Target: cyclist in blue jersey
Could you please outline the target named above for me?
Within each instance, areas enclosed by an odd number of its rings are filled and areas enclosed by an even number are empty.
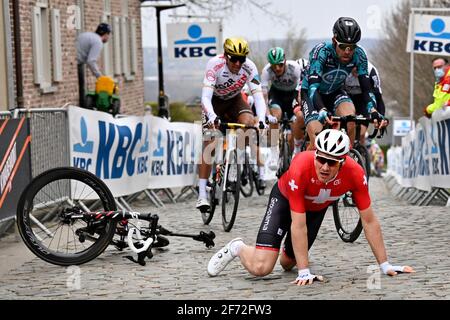
[[[361,30],[358,24],[352,17],[341,17],[334,23],[332,42],[323,42],[316,45],[311,51],[309,57],[309,66],[307,73],[302,82],[302,106],[308,133],[310,141],[314,141],[317,134],[322,130],[325,123],[331,124],[329,113],[339,116],[355,115],[355,108],[351,99],[342,87],[351,70],[356,67],[362,94],[367,110],[374,122],[375,127],[380,128],[386,126],[387,122],[384,117],[377,109],[376,102],[370,95],[370,83],[368,71],[368,60],[365,50],[357,44],[361,38]],[[352,144],[355,138],[355,123],[348,123],[349,136]],[[315,147],[310,143],[310,148]]]

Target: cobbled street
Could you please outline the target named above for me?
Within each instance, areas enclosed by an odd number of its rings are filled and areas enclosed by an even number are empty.
[[[0,241],[0,256],[4,270],[9,257],[5,252],[23,252],[22,261],[2,272],[0,280],[0,299],[134,299],[169,300],[184,299],[188,300],[221,299],[247,300],[340,299],[348,300],[365,299],[450,299],[450,261],[449,256],[450,208],[434,206],[423,207],[413,206],[392,197],[382,178],[370,178],[370,187],[373,206],[381,223],[390,263],[411,265],[417,272],[413,274],[402,274],[392,278],[373,271],[376,261],[363,234],[352,244],[344,243],[338,236],[334,226],[332,211],[329,209],[316,241],[310,252],[311,271],[326,277],[326,283],[315,283],[311,286],[299,287],[289,283],[296,278],[296,271],[284,272],[277,262],[274,272],[265,277],[259,278],[249,275],[236,258],[219,276],[212,278],[207,275],[206,266],[211,256],[230,240],[241,236],[247,244],[254,244],[268,199],[269,187],[264,196],[241,197],[237,219],[234,227],[228,234],[222,230],[221,217],[217,212],[209,226],[203,225],[199,212],[195,208],[195,196],[174,205],[166,201],[165,208],[157,208],[144,199],[135,201],[132,206],[136,211],[158,213],[163,226],[174,232],[195,233],[212,230],[216,233],[215,248],[208,249],[201,243],[188,238],[169,237],[171,244],[163,250],[154,250],[154,257],[143,267],[124,258],[132,253],[128,249],[121,252],[112,247],[92,261],[79,267],[61,267],[49,264],[33,256],[24,246],[18,236],[11,236]]]

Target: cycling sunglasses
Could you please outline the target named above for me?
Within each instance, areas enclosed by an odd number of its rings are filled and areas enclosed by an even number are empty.
[[[344,159],[338,160],[328,158],[318,155],[316,151],[315,158],[321,165],[325,165],[325,163],[327,163],[329,167],[334,167],[338,165],[343,162]]]
[[[336,40],[335,40],[337,44],[337,45],[340,49],[344,51],[345,51],[348,47],[350,51],[356,50],[355,49],[357,46],[357,44],[354,44],[342,43]]]
[[[246,57],[244,56],[237,56],[227,55],[227,59],[228,58],[230,62],[235,63],[239,61],[241,64],[245,63],[246,59]]]

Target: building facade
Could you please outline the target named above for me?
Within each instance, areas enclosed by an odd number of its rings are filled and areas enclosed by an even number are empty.
[[[7,78],[13,79],[13,89],[1,85],[0,90],[12,93],[7,104],[2,97],[0,106],[2,111],[18,107],[31,108],[60,107],[66,104],[79,105],[76,51],[76,40],[79,33],[86,31],[94,32],[99,22],[108,22],[112,27],[113,31],[108,42],[104,46],[101,59],[97,62],[103,73],[113,77],[119,85],[119,92],[121,99],[121,112],[125,114],[144,114],[144,93],[141,30],[140,0],[10,0],[4,1],[2,16],[8,18],[8,23],[3,19],[2,26],[9,24],[9,28],[0,29],[0,39],[4,53],[0,52],[0,62],[3,66],[10,52],[12,67],[9,71],[2,68],[0,79]],[[95,90],[95,78],[87,68],[87,90]],[[20,55],[15,54],[20,47]]]

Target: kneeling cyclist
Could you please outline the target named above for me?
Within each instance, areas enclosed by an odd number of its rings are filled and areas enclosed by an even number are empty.
[[[245,84],[249,84],[248,85],[254,98],[258,120],[264,124],[266,111],[266,105],[263,96],[258,71],[255,65],[247,56],[249,52],[248,42],[241,38],[227,38],[224,43],[224,53],[212,58],[208,61],[203,82],[202,96],[201,100],[202,104],[203,130],[204,141],[203,150],[215,140],[210,138],[218,116],[223,121],[240,123],[249,126],[254,126],[254,118],[252,110],[244,100],[242,96],[241,92]],[[202,211],[208,210],[210,205],[207,199],[207,193],[206,188],[211,169],[212,160],[210,156],[202,152],[202,158],[199,167],[199,195],[196,208]],[[260,165],[259,169],[260,173],[261,185],[264,185],[264,166]]]
[[[282,239],[286,236],[280,262],[284,270],[291,270],[295,265],[298,269],[298,276],[292,283],[299,285],[311,284],[315,280],[323,280],[322,276],[316,275],[309,269],[309,257],[308,252],[315,240],[328,207],[337,199],[348,191],[352,192],[354,201],[359,211],[367,240],[378,263],[383,273],[392,276],[403,272],[407,273],[414,272],[413,268],[406,266],[394,266],[389,264],[380,225],[372,207],[364,170],[348,154],[350,147],[349,137],[343,132],[333,129],[328,129],[321,132],[315,140],[316,151],[308,151],[298,154],[293,160],[289,168],[274,186],[271,192],[265,215],[262,221],[256,240],[256,247],[245,244],[241,238],[234,239],[212,256],[207,267],[208,275],[217,276],[235,257],[239,257],[242,264],[253,276],[265,276],[272,272],[279,255]]]

